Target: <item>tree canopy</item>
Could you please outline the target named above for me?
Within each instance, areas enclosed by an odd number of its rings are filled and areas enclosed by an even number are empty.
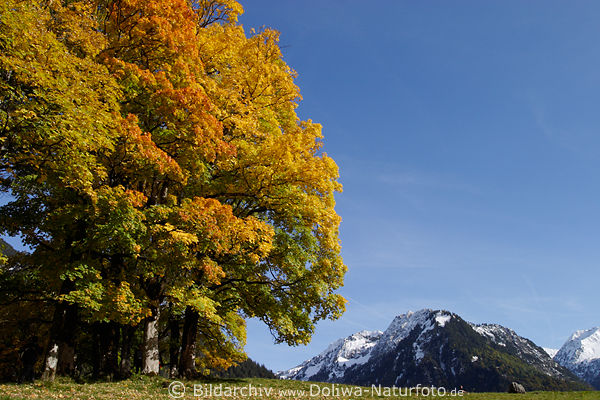
[[[341,191],[336,163],[322,151],[321,125],[299,119],[295,110],[301,98],[293,70],[283,61],[276,30],[245,31],[237,21],[243,7],[234,0],[81,0],[1,0],[0,9],[0,185],[12,200],[0,208],[0,229],[4,234],[20,235],[33,252],[11,256],[0,271],[0,289],[10,301],[0,304],[2,315],[13,315],[16,303],[31,317],[21,328],[35,324],[45,334],[45,376],[52,379],[56,371],[70,373],[75,357],[91,339],[75,327],[87,326],[102,337],[105,354],[94,372],[127,375],[137,334],[143,354],[143,372],[156,374],[163,356],[159,326],[168,324],[171,349],[167,358],[173,375],[226,367],[244,358],[245,318],[256,317],[268,325],[277,341],[293,344],[308,343],[318,320],[338,317],[344,310],[344,300],[338,293],[346,269],[340,256],[339,217],[334,209],[334,193]],[[22,347],[28,339],[22,330],[8,333],[3,346]],[[41,308],[53,314],[51,321],[39,317]]]

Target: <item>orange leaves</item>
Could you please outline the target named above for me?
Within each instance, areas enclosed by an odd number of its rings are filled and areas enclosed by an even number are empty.
[[[227,263],[253,265],[266,257],[272,248],[273,230],[269,225],[253,217],[239,218],[234,215],[231,207],[213,199],[195,197],[191,199],[184,199],[180,205],[154,207],[148,210],[148,221],[151,225],[151,241],[158,251],[153,259],[156,264],[165,265],[167,274],[173,274],[179,279],[183,271],[188,271],[195,276],[195,284],[208,284],[219,285],[222,279],[228,276]]]
[[[138,169],[150,169],[166,175],[175,180],[181,181],[183,178],[182,170],[176,161],[154,143],[150,134],[142,132],[137,122],[137,117],[130,114],[125,119],[121,119],[120,124],[122,143],[116,150],[126,158],[130,160],[129,173],[136,174]]]
[[[235,148],[223,140],[223,126],[212,113],[213,105],[202,86],[203,72],[200,59],[191,55],[175,54],[170,60],[163,60],[160,66],[154,68],[116,53],[112,57],[108,51],[101,58],[120,82],[124,89],[123,112],[137,116],[136,123],[142,131],[151,133],[149,137],[158,148],[177,161],[182,176],[186,177],[194,173],[205,162],[212,162],[220,157],[231,157],[235,152]],[[192,36],[196,48],[194,32],[189,32]]]
[[[204,279],[210,284],[220,284],[222,278],[226,277],[227,274],[225,272],[218,264],[218,263],[208,257],[204,257],[200,262],[200,269],[204,275]]]
[[[106,53],[114,57],[143,66],[152,70],[170,61],[178,55],[194,58],[196,53],[194,44],[195,24],[195,16],[185,0],[158,0],[154,1],[140,0],[110,0],[105,6],[106,17],[104,30],[110,42]]]
[[[178,213],[183,228],[196,234],[201,239],[202,253],[218,257],[225,254],[242,259],[255,263],[261,258],[267,255],[271,248],[273,231],[270,226],[252,217],[244,218],[235,217],[230,206],[221,204],[218,200],[197,197],[193,199],[184,201]]]
[[[125,195],[129,198],[129,201],[132,206],[136,208],[140,208],[144,206],[147,200],[147,197],[142,193],[138,191],[129,189],[125,191]]]
[[[188,160],[200,157],[212,163],[219,156],[229,157],[235,153],[235,148],[222,140],[222,126],[210,112],[212,106],[210,101],[200,86],[191,87],[175,88],[170,85],[165,85],[162,89],[156,91],[152,97],[152,100],[156,115],[160,115],[165,124],[165,130],[156,135],[155,141],[162,143],[168,148],[172,149],[171,153],[181,155]]]

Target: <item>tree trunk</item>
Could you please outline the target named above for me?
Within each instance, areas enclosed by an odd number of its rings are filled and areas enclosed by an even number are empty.
[[[42,379],[48,381],[53,381],[57,373],[62,374],[71,374],[74,372],[75,358],[75,332],[78,320],[76,306],[63,302],[57,304],[54,314],[53,320],[49,335],[49,339],[45,354],[44,367]],[[65,281],[61,289],[61,293],[65,293],[69,291],[70,282]]]
[[[178,366],[180,347],[180,331],[179,320],[178,316],[173,314],[172,306],[171,308],[169,318],[169,329],[170,333],[169,348],[169,376],[174,379],[178,374]]]
[[[57,373],[62,376],[73,376],[75,371],[75,359],[76,357],[74,344],[64,341],[60,347],[61,351],[59,352],[58,357]]]
[[[42,376],[42,380],[49,381],[53,381],[55,378],[58,361],[59,345],[57,341],[50,340],[44,364],[44,370]]]
[[[160,366],[159,357],[159,346],[158,323],[160,312],[160,308],[157,306],[153,311],[151,316],[146,318],[144,324],[143,349],[143,358],[142,373],[148,375],[158,375]]]
[[[47,348],[42,377],[43,380],[54,381],[57,371],[59,375],[70,375],[74,372],[75,360],[75,347],[74,332],[76,324],[76,310],[74,306],[70,305],[59,305],[56,310],[50,335],[50,339]]]
[[[131,369],[132,365],[131,360],[131,345],[133,337],[135,331],[135,327],[129,326],[122,326],[121,357],[119,375],[120,379],[128,379],[131,375]]]
[[[90,325],[92,333],[93,341],[96,345],[93,346],[93,356],[92,360],[93,374],[93,379],[96,380],[100,378],[100,376],[102,365],[101,361],[103,357],[100,344],[102,335],[100,331],[99,327],[97,323]]]
[[[199,319],[199,315],[197,311],[190,307],[187,307],[185,313],[185,318],[183,328],[181,355],[179,365],[179,373],[181,377],[192,378],[195,374],[195,355],[196,345],[197,327]]]
[[[100,348],[101,352],[100,377],[105,379],[112,380],[119,376],[119,370],[118,355],[120,332],[119,325],[114,322],[110,322],[106,323],[101,323],[97,324],[98,330],[100,334],[100,340],[98,344]]]

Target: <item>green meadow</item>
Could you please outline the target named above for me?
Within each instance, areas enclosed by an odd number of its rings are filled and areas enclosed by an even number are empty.
[[[324,400],[329,399],[396,399],[409,398],[414,399],[439,398],[478,400],[499,400],[508,399],[531,400],[600,400],[600,392],[531,392],[524,394],[492,393],[451,393],[450,387],[445,397],[439,394],[429,393],[416,394],[414,389],[409,397],[406,388],[398,389],[395,394],[384,394],[383,389],[379,395],[373,388],[343,385],[268,379],[250,379],[195,381],[183,381],[183,387],[176,382],[162,378],[141,376],[118,382],[77,383],[69,379],[60,378],[51,383],[39,382],[32,384],[0,384],[0,400],[42,399],[99,400],[106,400],[187,399],[263,399],[267,400],[306,399]]]

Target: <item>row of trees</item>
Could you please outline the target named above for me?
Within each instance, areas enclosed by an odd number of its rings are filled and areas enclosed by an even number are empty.
[[[0,232],[19,236],[33,251],[8,257],[0,271],[0,370],[9,371],[20,349],[39,345],[45,349],[42,368],[45,379],[90,368],[96,376],[127,377],[137,362],[143,373],[158,374],[161,361],[171,367],[171,374],[187,376],[229,366],[244,359],[245,318],[257,317],[271,329],[276,341],[294,344],[307,343],[318,320],[337,317],[344,311],[344,300],[337,292],[345,273],[338,236],[340,219],[334,210],[334,193],[341,190],[336,163],[321,150],[321,126],[298,118],[295,109],[300,99],[294,72],[282,59],[277,31],[266,29],[247,35],[237,19],[243,8],[235,0],[1,0],[0,5],[0,189],[11,197],[0,209]]]

